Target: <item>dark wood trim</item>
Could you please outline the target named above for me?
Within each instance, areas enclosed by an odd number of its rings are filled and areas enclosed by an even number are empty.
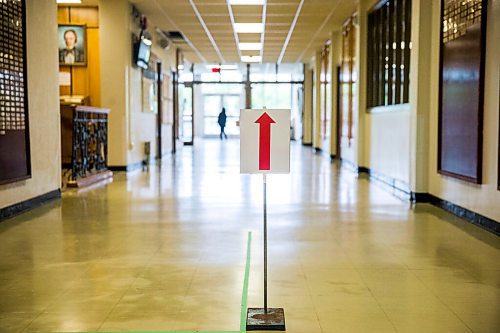
[[[412,197],[415,198],[415,203],[429,203],[433,205],[441,208],[455,215],[496,235],[500,237],[500,221],[496,221],[492,219],[463,207],[442,199],[433,195],[429,193],[416,193],[412,192]]]
[[[26,144],[27,166],[27,172],[26,179],[30,178],[32,177],[31,154],[31,149],[29,125],[29,104],[28,97],[29,93],[28,88],[28,68],[27,47],[27,32],[26,5],[27,7],[26,1],[23,1],[23,13],[22,17],[23,23],[23,50],[24,72],[24,92],[25,114],[25,130]]]
[[[142,161],[131,164],[130,164],[123,166],[117,165],[119,166],[108,166],[108,169],[112,171],[115,171],[128,172],[136,170],[142,168],[144,162]]]
[[[50,201],[61,198],[61,189],[57,189],[52,191],[35,197],[12,205],[4,208],[0,208],[0,221],[2,221],[10,218],[40,206]]]
[[[322,148],[316,147],[314,147],[315,153],[322,153]]]
[[[336,103],[336,155],[340,157],[341,155],[341,142],[342,138],[341,129],[342,119],[341,100],[342,96],[341,91],[341,66],[337,64],[336,71],[337,76]]]
[[[413,190],[410,194],[410,200],[415,203],[429,203],[431,200],[431,196],[429,193],[425,192],[413,192]]]
[[[80,188],[88,186],[108,179],[112,180],[113,176],[113,172],[109,170],[106,170],[93,175],[92,175],[88,177],[81,178],[73,181],[69,181],[68,184],[67,183],[68,188]]]
[[[158,61],[157,64],[157,93],[157,131],[156,135],[157,137],[157,157],[161,157],[163,155],[162,150],[162,117],[163,113],[162,106],[163,93],[162,89],[163,81],[162,65],[161,61]]]
[[[358,173],[365,173],[370,174],[370,169],[366,167],[360,166],[358,166]]]
[[[306,143],[302,142],[302,144],[303,146],[312,147],[312,143]]]
[[[479,114],[478,119],[479,125],[478,131],[479,135],[478,140],[478,148],[477,152],[478,166],[478,184],[482,184],[483,170],[483,143],[484,137],[483,133],[484,129],[484,102],[485,80],[486,52],[487,21],[487,10],[488,2],[487,0],[483,0],[482,10],[481,17],[481,53],[480,66],[479,89],[479,103],[478,110]]]
[[[404,69],[403,74],[404,74],[403,83],[404,81],[403,90],[403,96],[402,103],[409,103],[409,85],[410,63],[411,52],[410,48],[411,38],[411,29],[412,29],[411,25],[412,13],[411,11],[412,1],[408,0],[404,0],[404,15],[405,15],[404,19],[405,23],[404,40],[405,44],[404,53],[404,57],[403,61],[404,65]]]
[[[481,179],[472,177],[470,177],[455,173],[443,170],[438,170],[438,173],[441,175],[451,177],[464,181],[476,184],[482,184]],[[483,163],[478,163],[481,164]]]

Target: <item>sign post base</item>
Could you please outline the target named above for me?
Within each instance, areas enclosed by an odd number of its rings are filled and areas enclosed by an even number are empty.
[[[247,314],[246,331],[285,331],[285,325],[284,308],[268,308],[266,313],[264,308],[248,308]]]

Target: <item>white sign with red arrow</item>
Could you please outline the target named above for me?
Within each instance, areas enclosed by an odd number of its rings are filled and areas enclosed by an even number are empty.
[[[241,110],[240,121],[240,172],[253,174],[260,173],[290,173],[290,110],[282,109],[245,109]]]

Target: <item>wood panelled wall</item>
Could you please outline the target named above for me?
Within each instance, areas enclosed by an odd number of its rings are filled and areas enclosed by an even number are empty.
[[[82,7],[60,6],[58,9],[58,24],[83,24],[87,26],[87,66],[60,66],[60,72],[71,72],[71,86],[60,86],[60,95],[82,95],[90,97],[90,105],[100,107],[100,59],[99,36],[99,16],[97,7]]]
[[[340,97],[339,95],[341,115],[340,137],[343,142],[350,146],[354,136],[353,131],[353,112],[357,109],[355,92],[357,91],[356,86],[357,82],[356,61],[356,46],[357,26],[355,22],[357,19],[357,14],[355,14],[345,22],[343,26],[342,49],[342,57],[340,79]]]

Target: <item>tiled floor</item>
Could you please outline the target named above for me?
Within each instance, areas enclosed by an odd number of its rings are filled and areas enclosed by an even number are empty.
[[[248,231],[252,231],[251,264],[247,305],[257,307],[262,305],[261,176],[239,175],[238,140],[198,142],[196,148],[184,147],[175,160],[167,158],[160,170],[116,175],[114,182],[102,187],[65,193],[61,202],[54,202],[0,224],[0,332],[71,331],[145,331],[194,330],[239,331],[241,298],[244,282]],[[292,147],[292,174],[268,176],[269,238],[269,304],[285,308],[287,333],[377,332],[500,332],[500,239],[428,204],[412,206],[375,184],[362,179],[295,143]]]

